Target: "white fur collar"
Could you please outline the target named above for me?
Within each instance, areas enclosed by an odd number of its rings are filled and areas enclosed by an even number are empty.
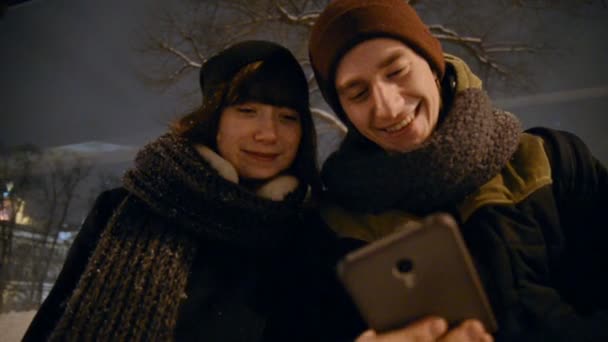
[[[293,176],[289,175],[280,175],[269,181],[258,189],[257,189],[256,193],[261,197],[273,200],[274,201],[280,201],[284,199],[286,195],[295,190],[299,184],[297,179]],[[237,184],[239,183],[239,177],[237,172],[233,165],[223,158],[218,154],[206,146],[202,145],[194,145],[197,152],[225,179]]]

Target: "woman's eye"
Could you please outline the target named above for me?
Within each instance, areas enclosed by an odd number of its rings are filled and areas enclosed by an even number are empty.
[[[287,113],[283,114],[280,114],[280,119],[285,121],[292,122],[299,122],[299,116],[296,114]]]
[[[238,112],[248,116],[255,115],[256,112],[254,108],[248,107],[238,107],[236,108]]]

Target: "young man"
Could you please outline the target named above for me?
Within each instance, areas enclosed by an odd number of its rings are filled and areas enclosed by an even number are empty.
[[[329,200],[323,214],[330,226],[342,236],[370,241],[392,232],[392,227],[440,211],[451,213],[457,220],[480,273],[498,321],[497,340],[513,341],[608,340],[608,306],[607,281],[597,274],[608,265],[604,246],[608,233],[600,214],[607,208],[608,172],[590,153],[582,141],[571,134],[544,129],[522,132],[519,120],[510,113],[492,107],[480,81],[459,58],[443,54],[441,46],[411,7],[404,0],[335,0],[328,5],[314,25],[309,44],[310,59],[322,94],[328,103],[350,129],[339,150],[326,161],[322,174]],[[394,333],[403,337],[429,327],[424,322]],[[491,338],[480,328],[476,337]],[[587,223],[582,227],[580,217]]]

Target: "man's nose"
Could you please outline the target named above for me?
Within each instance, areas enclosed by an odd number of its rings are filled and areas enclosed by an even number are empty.
[[[383,82],[379,82],[374,86],[373,93],[373,106],[374,116],[379,119],[392,119],[398,116],[403,110],[403,106],[404,100],[400,93],[398,88],[396,85]]]

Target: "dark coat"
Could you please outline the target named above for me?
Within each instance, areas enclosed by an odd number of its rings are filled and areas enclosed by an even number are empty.
[[[496,341],[608,341],[608,278],[603,276],[604,269],[608,269],[608,225],[604,215],[608,208],[608,170],[597,161],[579,138],[570,133],[541,128],[530,130],[503,172],[461,201],[441,208],[456,218],[475,262],[498,322]],[[330,226],[342,236],[371,241],[393,232],[394,227],[416,218],[394,211],[389,211],[374,215],[350,211],[335,206],[324,209],[324,215]]]
[[[531,133],[542,136],[551,165],[551,176],[553,183],[542,187],[520,202],[512,205],[493,205],[480,207],[463,225],[463,233],[484,282],[499,322],[498,341],[608,341],[608,278],[602,275],[608,267],[608,225],[604,216],[608,209],[608,171],[592,155],[583,142],[573,134],[545,129],[532,129]]]
[[[357,317],[334,277],[334,266],[337,256],[336,241],[334,236],[316,215],[311,213],[300,220],[294,219],[293,224],[301,225],[289,243],[264,255],[226,244],[215,242],[201,241],[188,279],[187,296],[180,308],[175,335],[176,340],[235,341],[337,340],[341,340],[345,330],[350,334],[359,329],[350,329],[349,317]],[[39,310],[24,337],[24,341],[40,341],[48,337],[57,323],[95,247],[104,228],[114,211],[128,193],[122,188],[102,193],[84,223],[70,250],[63,268],[53,288]],[[151,219],[164,220],[156,216]]]

